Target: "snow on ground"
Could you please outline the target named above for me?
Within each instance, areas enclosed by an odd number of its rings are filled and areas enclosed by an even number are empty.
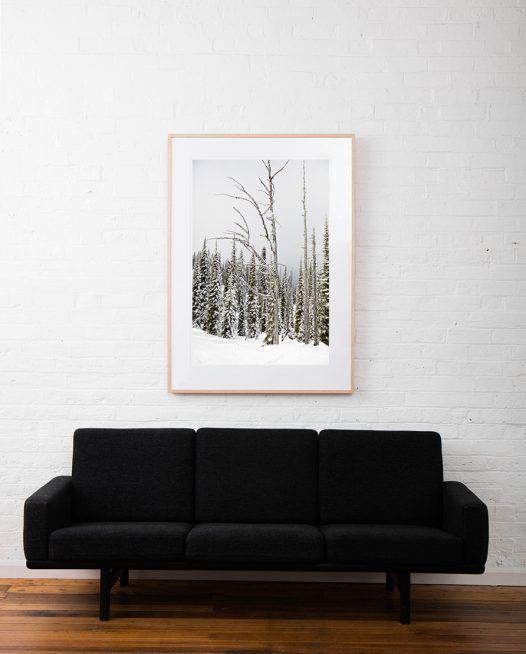
[[[286,339],[278,345],[264,345],[261,337],[256,340],[239,336],[231,339],[227,339],[209,334],[197,328],[193,328],[191,337],[192,359],[194,363],[204,365],[329,365],[329,347],[321,343],[317,346],[303,344],[296,340]]]

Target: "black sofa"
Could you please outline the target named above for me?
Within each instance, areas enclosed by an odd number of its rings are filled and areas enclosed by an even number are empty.
[[[488,509],[464,484],[453,481],[444,482],[440,436],[433,432],[333,430],[265,429],[209,429],[79,429],[74,434],[72,475],[56,477],[25,500],[24,545],[28,568],[100,568],[100,620],[109,620],[110,589],[117,580],[127,586],[129,569],[164,569],[338,571],[385,571],[387,591],[399,587],[402,624],[410,621],[410,573],[483,573],[488,549]]]

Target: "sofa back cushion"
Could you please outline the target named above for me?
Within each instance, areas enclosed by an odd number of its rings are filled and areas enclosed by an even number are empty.
[[[76,520],[83,521],[96,520],[141,521],[193,521],[194,447],[194,431],[189,429],[78,429],[74,435],[73,457],[74,513]]]
[[[316,523],[318,519],[317,482],[317,435],[315,431],[294,429],[232,429],[209,428],[198,430],[196,436],[196,522]]]
[[[441,524],[442,489],[443,474],[440,436],[434,432],[338,430],[325,430],[320,433],[319,440],[320,488],[320,515],[322,523],[403,524],[437,526]]]

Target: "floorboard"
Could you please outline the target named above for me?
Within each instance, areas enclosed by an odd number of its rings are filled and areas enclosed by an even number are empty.
[[[0,653],[65,654],[113,652],[135,654],[181,653],[226,654],[443,654],[526,654],[526,588],[508,587],[413,585],[412,625],[399,625],[398,592],[387,593],[383,585],[334,583],[160,581],[132,580],[128,588],[115,587],[112,593],[111,620],[104,623],[98,622],[98,583],[92,580],[0,579]]]

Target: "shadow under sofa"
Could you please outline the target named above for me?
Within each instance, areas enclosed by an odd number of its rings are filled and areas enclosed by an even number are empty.
[[[74,433],[72,475],[54,478],[26,500],[24,514],[24,546],[28,568],[59,569],[100,569],[100,620],[109,620],[110,592],[114,583],[129,584],[129,569],[337,571],[386,572],[386,589],[400,591],[400,622],[410,623],[410,578],[411,572],[483,574],[488,548],[488,515],[486,505],[459,481],[443,481],[441,438],[435,432],[352,430],[263,429],[206,428],[197,430],[185,429],[79,429]]]

